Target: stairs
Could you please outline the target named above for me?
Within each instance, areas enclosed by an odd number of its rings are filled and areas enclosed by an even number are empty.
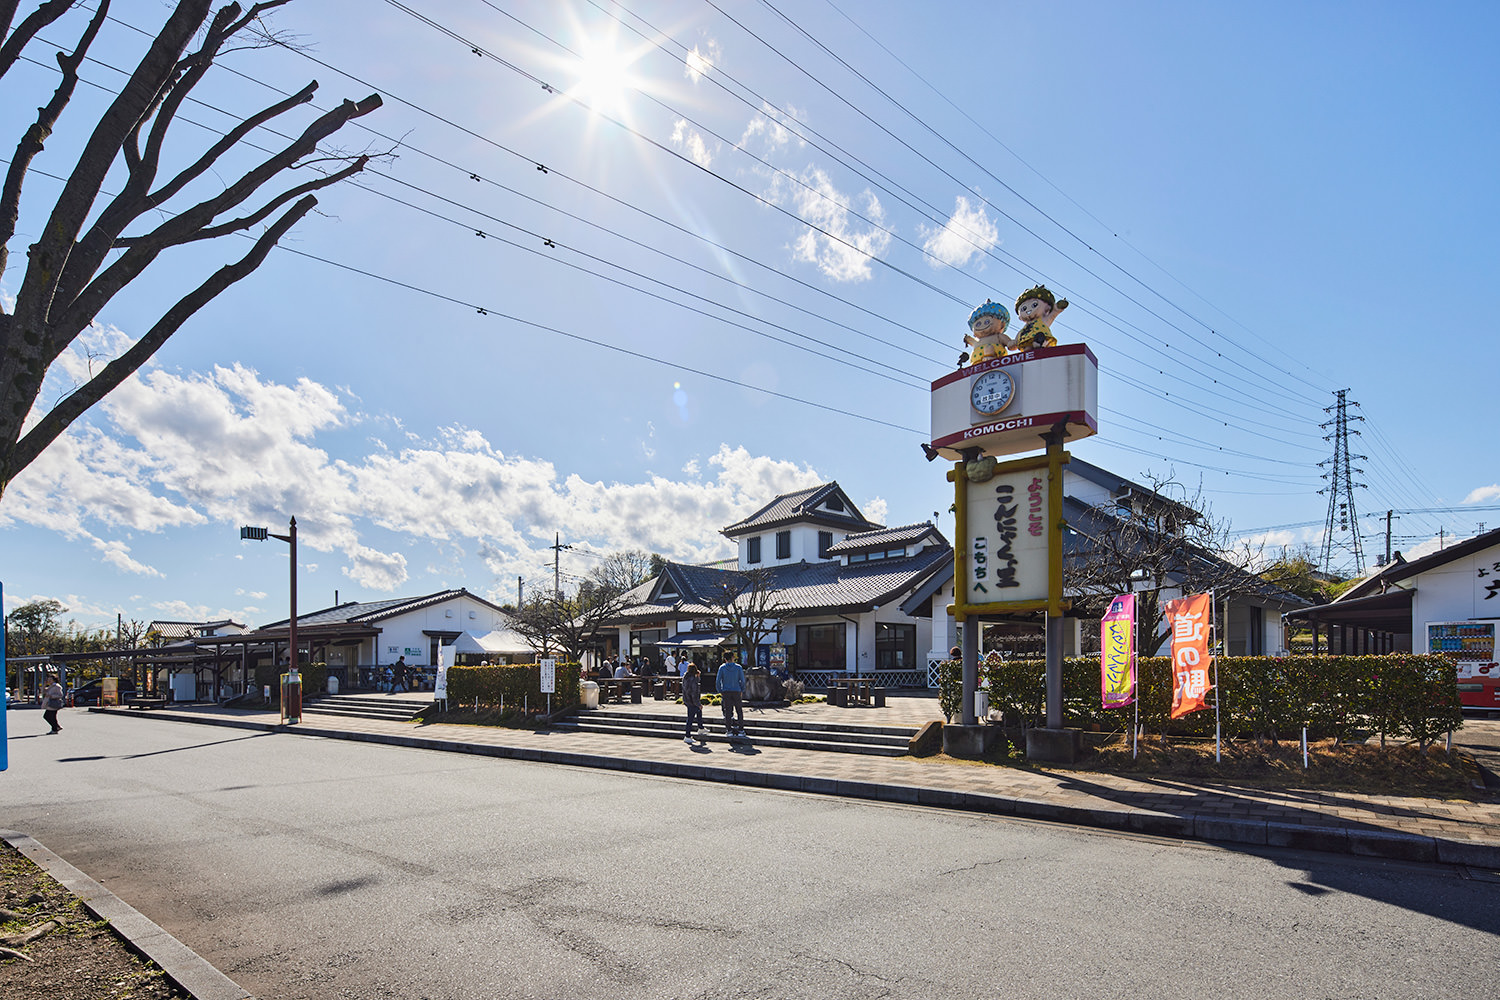
[[[325,695],[305,700],[303,706],[303,715],[327,715],[407,722],[433,703],[432,696],[420,693],[408,694],[357,693],[353,694]]]
[[[750,743],[758,747],[778,747],[895,757],[907,754],[910,740],[919,730],[910,727],[817,723],[758,718],[747,712],[745,729]],[[555,730],[682,740],[686,714],[648,713],[600,709],[579,711],[552,724]],[[712,742],[728,742],[723,733],[722,717],[716,718],[705,710],[706,738]]]

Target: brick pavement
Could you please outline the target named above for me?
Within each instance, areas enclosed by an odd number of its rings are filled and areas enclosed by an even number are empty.
[[[300,734],[601,768],[990,813],[1242,845],[1295,848],[1500,869],[1500,801],[1446,800],[1311,790],[1274,791],[1223,784],[1208,786],[1175,780],[1117,776],[1062,770],[1026,770],[931,758],[886,758],[840,753],[711,743],[691,749],[680,740],[577,732],[516,730],[447,724],[415,724],[308,714],[296,727],[280,727],[278,714],[204,706],[153,711],[104,709],[112,714],[266,730],[289,729]],[[780,711],[800,718],[831,711],[850,723],[916,725],[937,715],[933,698],[896,699],[883,710],[841,710],[826,706],[798,706]],[[1495,741],[1500,723],[1475,723],[1479,743]],[[642,711],[663,711],[664,703],[647,704]],[[755,713],[747,713],[747,724],[753,734]]]

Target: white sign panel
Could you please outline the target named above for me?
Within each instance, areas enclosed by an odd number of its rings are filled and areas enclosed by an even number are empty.
[[[1041,600],[1048,598],[1047,468],[1039,468],[1002,473],[983,483],[966,483],[968,550],[966,581],[968,605]]]
[[[539,661],[540,671],[540,693],[549,694],[554,693],[556,689],[556,660],[548,658]]]
[[[449,661],[453,655],[453,649],[449,646],[445,646],[440,643],[438,647],[438,667],[434,693],[434,699],[445,701],[448,697],[447,688]]]
[[[959,461],[966,449],[976,449],[985,455],[1000,457],[1043,449],[1042,435],[1058,424],[1066,424],[1070,441],[1097,434],[1098,362],[1085,344],[1027,350],[954,371],[931,383],[931,445],[942,457]]]

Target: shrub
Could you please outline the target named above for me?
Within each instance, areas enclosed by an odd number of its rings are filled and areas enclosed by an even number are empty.
[[[524,705],[533,713],[546,710],[547,698],[540,690],[540,667],[536,664],[493,666],[454,666],[449,668],[447,678],[449,702],[460,704],[477,704],[483,707],[519,709]],[[559,662],[556,667],[556,689],[551,698],[552,710],[580,703],[579,665],[571,662]]]
[[[286,672],[286,668],[267,664],[257,664],[254,670],[255,691],[260,692],[268,685],[272,691],[270,704],[279,705],[281,693],[281,675]],[[323,692],[326,688],[327,672],[326,662],[325,663],[299,664],[299,670],[302,680],[302,695],[304,699]]]

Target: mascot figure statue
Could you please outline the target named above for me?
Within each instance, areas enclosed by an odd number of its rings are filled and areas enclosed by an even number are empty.
[[[1004,357],[1013,343],[1005,333],[1010,320],[1010,314],[1004,305],[988,300],[971,314],[968,322],[971,333],[965,336],[965,343],[973,348],[972,354],[968,353],[960,355],[959,364],[978,364],[984,361]]]
[[[1056,300],[1053,294],[1043,286],[1038,285],[1025,291],[1017,298],[1015,306],[1017,318],[1025,324],[1013,344],[1017,351],[1040,347],[1054,347],[1057,342],[1051,331],[1051,326],[1058,316],[1069,304],[1066,299]]]

